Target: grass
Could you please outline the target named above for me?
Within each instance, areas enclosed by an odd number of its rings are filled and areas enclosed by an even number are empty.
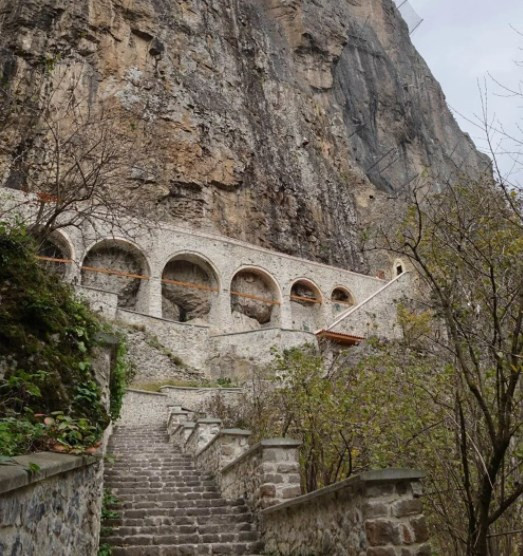
[[[162,387],[172,386],[173,387],[183,387],[206,388],[224,388],[235,387],[235,383],[229,378],[222,378],[215,381],[203,380],[170,380],[146,382],[131,383],[130,388],[153,392],[160,392]]]

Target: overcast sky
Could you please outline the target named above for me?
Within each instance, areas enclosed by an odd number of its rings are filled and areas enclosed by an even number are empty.
[[[486,145],[480,130],[460,116],[457,112],[472,120],[481,113],[481,104],[477,81],[487,78],[490,91],[489,106],[490,117],[495,116],[505,125],[506,129],[522,138],[523,130],[518,131],[515,122],[523,123],[523,97],[518,100],[500,96],[501,89],[487,77],[489,72],[497,81],[516,88],[523,78],[523,36],[518,34],[511,26],[523,33],[523,0],[409,0],[424,22],[413,35],[412,40],[443,87],[449,105],[453,110],[462,128],[470,133],[479,148],[485,149]],[[511,177],[523,185],[523,169],[520,165],[519,171]],[[513,165],[505,156],[503,164],[505,170],[509,171]],[[514,145],[506,141],[501,150],[515,150]],[[518,68],[515,62],[519,60],[522,65]]]

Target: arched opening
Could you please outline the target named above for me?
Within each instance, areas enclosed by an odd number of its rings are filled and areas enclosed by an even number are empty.
[[[402,260],[401,259],[397,259],[394,263],[393,268],[393,277],[395,278],[399,276],[405,272],[405,266]]]
[[[331,297],[331,299],[333,310],[333,315],[335,316],[344,311],[355,305],[355,300],[351,293],[346,288],[338,287],[333,290]]]
[[[81,285],[113,293],[118,296],[118,307],[126,309],[145,311],[146,300],[145,293],[148,286],[149,268],[145,257],[139,249],[130,243],[122,240],[102,240],[91,248],[84,259],[81,271]]]
[[[215,272],[209,263],[197,255],[183,254],[175,257],[168,262],[164,269],[162,277],[162,310],[163,318],[179,322],[184,322],[196,324],[207,324],[219,291],[218,279]]]
[[[279,289],[274,279],[266,273],[258,269],[249,268],[239,271],[233,278],[231,285],[231,310],[233,318],[233,326],[236,331],[245,331],[276,327],[280,327],[280,298]]]
[[[49,272],[56,274],[61,278],[65,278],[73,256],[72,249],[68,240],[62,233],[55,231],[48,235],[42,235],[41,231],[35,227],[30,230],[31,235],[35,238],[37,248],[37,252],[41,265]]]
[[[298,330],[303,330],[309,332],[313,332],[320,327],[322,304],[322,296],[318,287],[309,280],[301,279],[294,283],[291,289],[291,304],[293,327]]]

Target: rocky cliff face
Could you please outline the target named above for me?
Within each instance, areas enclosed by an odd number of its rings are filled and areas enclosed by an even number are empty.
[[[77,76],[93,105],[111,99],[146,119],[154,131],[148,150],[151,162],[146,176],[133,176],[143,183],[143,195],[150,203],[150,216],[180,221],[293,254],[359,269],[365,265],[359,249],[358,228],[363,220],[386,217],[384,199],[399,192],[423,173],[432,183],[445,181],[459,168],[475,176],[485,163],[448,111],[442,91],[410,41],[407,28],[391,0],[89,0],[0,0],[0,60],[4,84],[28,75],[41,60],[53,60],[51,72]],[[24,147],[13,140],[4,159],[3,183],[10,179],[9,156]]]

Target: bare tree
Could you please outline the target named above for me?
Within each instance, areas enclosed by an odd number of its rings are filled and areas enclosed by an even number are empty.
[[[73,226],[80,227],[87,222],[105,222],[111,227],[117,224],[121,227],[129,216],[144,213],[137,210],[137,194],[148,171],[147,149],[150,136],[147,123],[141,115],[125,109],[117,100],[93,98],[92,83],[74,64],[55,69],[48,61],[28,79],[24,78],[7,80],[0,90],[0,96],[4,109],[0,118],[0,158],[4,171],[2,186],[27,192],[30,196],[20,204],[32,204],[31,223],[43,238],[60,228]]]
[[[483,182],[461,185],[448,184],[443,194],[422,196],[415,190],[401,227],[396,235],[382,234],[385,249],[411,261],[422,280],[425,302],[445,329],[444,341],[426,345],[438,366],[447,369],[448,384],[436,398],[454,411],[450,424],[455,434],[455,464],[452,472],[467,533],[455,535],[466,544],[467,555],[488,555],[488,540],[494,525],[514,507],[523,494],[523,453],[521,442],[523,423],[523,232],[521,225],[522,195],[515,190],[507,191],[504,185],[487,179]]]

